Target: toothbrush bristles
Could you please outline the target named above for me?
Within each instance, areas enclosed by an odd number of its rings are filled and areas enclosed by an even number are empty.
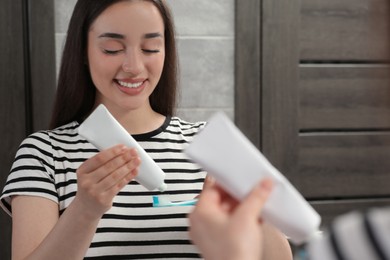
[[[173,202],[168,198],[164,196],[153,196],[153,207],[160,207],[179,206],[191,206],[196,204],[197,200],[197,199],[190,200],[177,202]]]

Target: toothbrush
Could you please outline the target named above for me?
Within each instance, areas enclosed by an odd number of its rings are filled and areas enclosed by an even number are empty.
[[[186,200],[187,201],[174,202],[170,201],[167,197],[163,196],[153,196],[153,207],[161,207],[180,206],[191,206],[196,204],[197,200],[198,199]]]

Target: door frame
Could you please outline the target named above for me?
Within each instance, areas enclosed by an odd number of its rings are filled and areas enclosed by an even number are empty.
[[[0,5],[0,18],[1,22],[0,29],[3,36],[0,41],[0,69],[0,83],[1,87],[0,101],[2,105],[0,111],[0,121],[3,122],[0,128],[2,139],[0,149],[0,156],[2,160],[0,167],[0,187],[3,188],[20,142],[30,133],[38,130],[47,129],[50,118],[51,108],[54,98],[56,80],[55,59],[54,7],[54,0],[1,0]],[[0,259],[11,259],[11,218],[1,209],[0,216],[0,225],[1,229],[0,242]]]
[[[297,148],[299,131],[298,126],[299,49],[299,20],[300,2],[287,0],[274,1],[270,0],[247,0],[245,1],[236,1],[235,74],[235,121],[238,126],[275,166],[289,178],[293,177],[296,173],[298,158]]]

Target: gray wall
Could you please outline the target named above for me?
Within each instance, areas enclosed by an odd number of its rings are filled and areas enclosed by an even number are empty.
[[[181,89],[178,113],[180,117],[189,121],[207,120],[214,111],[224,110],[233,120],[234,112],[234,17],[235,0],[167,0],[172,10],[175,19],[179,52],[181,77],[180,82]],[[76,0],[55,0],[56,45],[57,72],[68,23]]]

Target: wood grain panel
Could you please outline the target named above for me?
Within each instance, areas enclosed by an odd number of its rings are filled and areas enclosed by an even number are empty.
[[[390,132],[333,133],[325,133],[300,134],[299,161],[299,173],[293,177],[292,181],[303,194],[309,198],[326,198],[330,199],[362,197],[377,197],[390,196],[390,191],[389,187],[390,179]]]
[[[2,190],[10,169],[17,147],[25,135],[25,108],[24,81],[23,48],[22,21],[20,13],[22,9],[21,4],[21,0],[2,0],[0,3],[0,31],[1,35],[0,40],[0,100],[0,132],[1,136],[0,143],[0,156],[1,160],[0,169],[0,189]],[[0,209],[0,259],[11,259],[11,218]]]
[[[300,111],[299,115],[300,119],[300,129],[307,130],[319,129],[324,130],[331,129],[335,130],[350,129],[390,129],[390,67],[383,65],[359,65],[347,64],[345,65],[334,65],[330,66],[318,65],[303,65],[300,69]]]
[[[52,105],[56,88],[55,50],[54,13],[54,0],[34,0],[29,2],[30,6],[30,27],[31,31],[30,35],[31,57],[31,73],[32,77],[31,81],[32,93],[32,127],[34,132],[40,130],[48,128],[52,110]]]
[[[381,60],[390,58],[390,1],[384,0],[302,0],[301,13],[300,44],[300,58],[303,60],[364,60]]]
[[[235,22],[236,31],[235,32],[235,44],[239,47],[235,49],[235,123],[248,138],[258,147],[260,147],[261,138],[259,129],[261,124],[261,104],[260,99],[261,73],[260,75],[261,62],[260,57],[261,49],[260,39],[261,41],[260,18],[261,2],[257,0],[236,2],[235,9],[237,18]]]
[[[299,24],[299,2],[288,0],[264,0],[262,8],[263,13],[262,26],[262,45],[261,92],[262,111],[261,114],[261,148],[266,157],[280,170],[288,175],[296,171],[297,155],[296,145],[298,140],[297,136],[298,128],[297,106],[298,94],[298,78],[299,74],[298,70],[299,54],[298,38]]]

